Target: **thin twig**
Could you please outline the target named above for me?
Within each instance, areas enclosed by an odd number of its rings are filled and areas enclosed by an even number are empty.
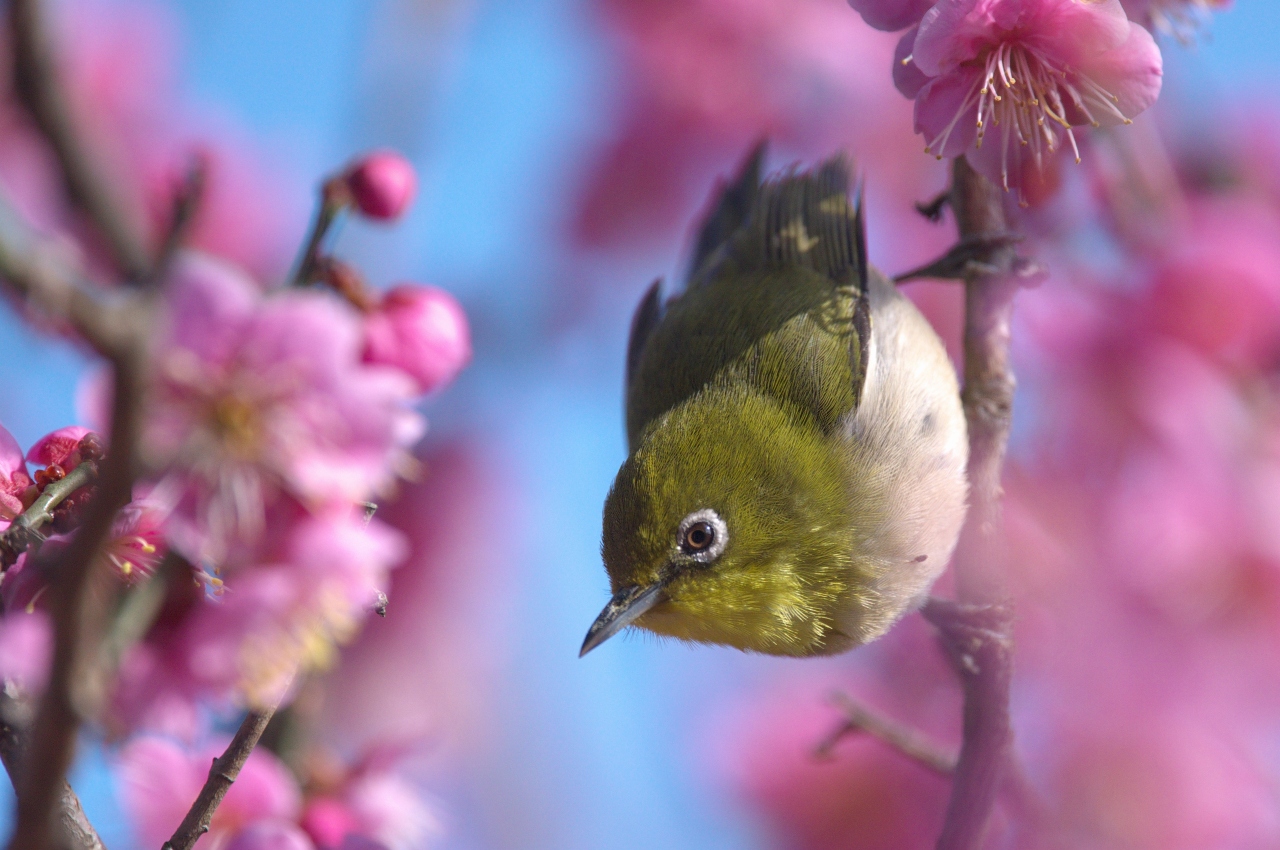
[[[338,176],[327,179],[321,189],[319,206],[313,223],[291,282],[291,286],[306,286],[314,280],[324,241],[338,215],[348,205],[349,199],[345,180]]]
[[[173,259],[185,243],[188,237],[204,194],[207,175],[207,160],[197,155],[189,168],[175,198],[168,227],[158,252],[157,258],[147,283],[154,284],[163,279],[172,264]]]
[[[12,566],[17,557],[33,545],[43,541],[43,534],[38,530],[45,524],[53,520],[52,510],[75,491],[94,482],[97,477],[97,463],[91,460],[82,462],[61,479],[50,483],[36,499],[0,536],[0,571]]]
[[[831,695],[831,702],[839,708],[843,715],[842,722],[818,744],[814,751],[815,756],[821,758],[829,757],[835,745],[843,738],[853,732],[862,731],[875,737],[930,770],[948,779],[952,776],[957,760],[955,755],[913,728],[897,722],[854,700],[844,693],[836,692]]]
[[[1018,287],[1015,249],[1010,244],[993,246],[983,263],[973,265],[966,276],[964,408],[969,431],[970,451],[968,473],[971,490],[969,513],[956,552],[955,565],[958,601],[931,600],[922,612],[937,627],[964,689],[963,740],[943,829],[936,846],[940,850],[975,850],[980,847],[1011,748],[1009,689],[1012,672],[1011,612],[1002,567],[999,539],[1001,523],[1001,472],[1009,434],[1014,382],[1009,360],[1009,335],[1013,296]],[[951,201],[961,241],[1004,236],[1009,231],[1000,190],[960,158],[954,160]]]
[[[47,33],[42,4],[37,0],[9,0],[9,18],[15,87],[19,98],[50,145],[58,160],[68,197],[84,213],[107,244],[116,266],[127,279],[140,281],[148,278],[151,264],[142,240],[131,229],[123,207],[113,196],[109,183],[95,167],[78,134],[63,89],[58,83],[58,66]]]
[[[5,199],[0,196],[0,276],[36,311],[55,320],[67,323],[100,354],[110,360],[137,342],[135,314],[143,310],[144,302],[138,293],[130,291],[105,291],[87,281],[74,264],[69,251],[56,240],[38,238]]]
[[[162,850],[191,850],[198,839],[208,831],[213,815],[261,737],[275,711],[273,707],[250,711],[244,719],[224,753],[213,760],[207,779],[196,800],[171,838],[162,846]]]

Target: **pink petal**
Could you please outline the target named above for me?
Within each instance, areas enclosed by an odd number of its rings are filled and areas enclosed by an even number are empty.
[[[20,447],[16,440],[9,431],[0,424],[0,489],[12,477],[15,471],[21,471],[23,475],[27,474],[25,461]]]
[[[921,90],[930,80],[915,63],[911,55],[918,30],[914,27],[902,36],[895,50],[892,71],[894,83],[899,92],[909,99],[915,99]]]
[[[927,10],[933,5],[933,0],[849,0],[849,4],[862,16],[865,22],[873,28],[885,31],[894,32],[904,29],[918,23]]]
[[[1081,68],[1081,72],[1117,98],[1116,106],[1129,120],[1144,111],[1156,101],[1162,88],[1162,55],[1151,34],[1143,28],[1135,25],[1130,28],[1127,39],[1118,47],[1091,58]],[[1119,119],[1109,115],[1094,115],[1103,125],[1119,123]]]
[[[952,157],[960,155],[976,141],[977,103],[973,100],[962,111],[961,107],[979,83],[981,69],[974,67],[932,79],[920,92],[915,104],[915,129],[924,136],[927,144],[931,144],[952,124],[951,133],[940,151],[930,148],[929,152],[939,157]]]

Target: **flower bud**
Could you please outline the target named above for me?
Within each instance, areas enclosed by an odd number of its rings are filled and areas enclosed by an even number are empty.
[[[364,362],[397,367],[414,379],[420,392],[427,393],[449,382],[471,357],[470,337],[466,317],[461,307],[449,293],[433,287],[406,284],[392,288],[365,318]]]
[[[59,465],[66,469],[72,469],[82,461],[81,442],[91,435],[90,429],[80,426],[66,426],[48,434],[36,442],[27,453],[27,460],[33,464],[45,467]]]
[[[355,162],[346,175],[346,180],[353,204],[362,214],[370,218],[382,220],[391,220],[399,217],[406,211],[412,200],[416,190],[416,177],[413,167],[402,155],[390,150],[381,150],[370,153]]]

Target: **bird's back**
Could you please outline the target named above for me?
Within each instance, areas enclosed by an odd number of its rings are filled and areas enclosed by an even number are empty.
[[[857,405],[863,379],[868,338],[865,309],[866,268],[857,211],[848,201],[848,168],[842,158],[833,159],[812,174],[788,175],[760,184],[758,151],[735,183],[725,187],[702,229],[685,293],[662,304],[652,289],[633,324],[627,391],[627,427],[632,450],[651,423],[704,388],[717,383],[762,392],[826,432],[838,427],[842,418]]]

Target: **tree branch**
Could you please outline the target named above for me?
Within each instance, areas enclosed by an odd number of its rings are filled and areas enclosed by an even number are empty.
[[[64,845],[72,850],[106,850],[105,845],[88,819],[76,794],[64,779],[59,794],[57,819]],[[6,694],[0,692],[0,758],[15,786],[18,786],[19,768],[25,751],[25,740],[18,717],[28,712],[25,706]]]
[[[87,217],[105,241],[116,265],[127,279],[139,281],[148,279],[151,263],[142,241],[128,226],[128,218],[113,196],[108,181],[101,176],[81,143],[63,90],[59,84],[57,63],[47,35],[41,3],[37,0],[9,0],[9,16],[15,87],[19,98],[52,148],[58,160],[68,197]]]
[[[51,577],[50,612],[54,627],[55,643],[50,682],[30,731],[30,739],[19,784],[17,823],[10,847],[26,850],[42,850],[52,845],[55,813],[81,721],[96,708],[81,687],[93,679],[84,672],[95,662],[116,588],[114,578],[97,557],[110,532],[117,509],[130,502],[145,383],[145,363],[155,297],[134,292],[107,296],[82,280],[57,248],[36,240],[6,206],[0,203],[0,274],[26,300],[68,323],[110,361],[115,370],[109,449],[101,464],[97,493],[86,508],[84,521],[67,546],[53,554],[36,554]]]
[[[114,392],[110,446],[102,464],[97,493],[86,509],[85,518],[66,547],[56,553],[44,567],[51,577],[49,594],[55,641],[50,680],[32,727],[19,788],[16,827],[9,846],[13,850],[40,850],[54,846],[54,813],[57,809],[59,792],[73,757],[79,726],[95,709],[83,687],[95,678],[89,674],[96,661],[117,587],[115,579],[98,554],[107,540],[117,511],[130,501],[143,393],[143,346],[140,342],[135,351],[123,353],[115,360]]]
[[[999,538],[1001,526],[1001,472],[1008,440],[1015,382],[1008,357],[1013,297],[1019,285],[1015,248],[996,239],[982,262],[967,268],[964,341],[965,353],[963,401],[969,433],[970,509],[954,558],[958,601],[931,600],[922,612],[937,628],[964,688],[963,740],[938,850],[976,850],[980,847],[1011,748],[1009,690],[1012,672],[1012,613],[1003,574]],[[954,160],[950,201],[962,243],[1004,236],[1009,231],[1000,190],[960,157]]]
[[[841,724],[815,747],[815,757],[827,758],[838,741],[854,731],[863,731],[875,737],[930,770],[949,779],[954,772],[957,760],[955,756],[919,732],[870,709],[841,692],[831,694],[831,700],[840,710],[844,716]]]
[[[214,813],[238,775],[271,719],[275,707],[251,710],[244,719],[224,753],[213,760],[207,779],[196,800],[171,838],[162,846],[162,850],[192,850],[197,840],[208,831]]]

